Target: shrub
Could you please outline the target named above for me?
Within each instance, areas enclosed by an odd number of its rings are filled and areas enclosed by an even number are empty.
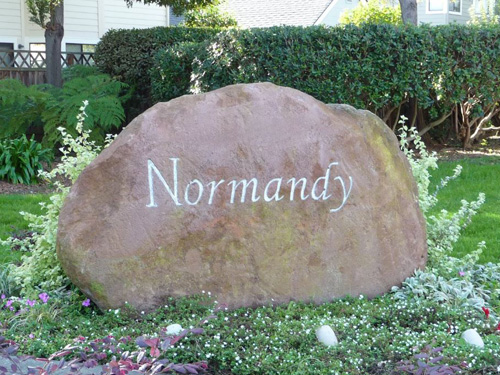
[[[51,163],[52,157],[52,150],[42,148],[42,145],[34,140],[33,137],[29,139],[24,135],[18,139],[0,141],[0,179],[4,179],[10,182],[15,183],[32,184],[38,182],[38,172],[43,169],[43,162]]]
[[[184,42],[167,49],[162,49],[156,54],[154,58],[158,63],[158,68],[151,69],[150,73],[151,81],[151,90],[153,94],[152,98],[153,102],[166,101],[189,93],[191,80],[192,62],[196,59],[199,52],[201,44],[193,42]]]
[[[384,23],[387,24],[398,25],[402,24],[401,9],[399,5],[393,6],[386,0],[370,0],[366,1],[360,1],[355,8],[346,10],[340,15],[339,24],[353,24],[358,26],[364,23],[380,24]]]
[[[47,147],[52,147],[61,140],[61,133],[57,129],[62,126],[71,134],[75,136],[76,117],[83,100],[88,100],[87,113],[84,124],[84,128],[93,130],[92,135],[94,140],[103,143],[105,135],[123,124],[125,120],[123,104],[130,96],[127,85],[113,79],[109,76],[101,73],[97,74],[95,68],[72,67],[64,72],[66,78],[62,90],[48,85],[35,85],[27,87],[17,80],[0,80],[0,117],[5,125],[0,127],[0,137],[17,137],[25,133],[36,131],[35,127],[40,128],[43,135],[42,143]]]
[[[437,169],[437,158],[435,153],[428,153],[425,145],[415,129],[409,130],[404,124],[405,118],[403,118],[401,132],[401,148],[408,159],[419,190],[419,205],[426,219],[427,227],[427,241],[429,248],[428,266],[440,275],[454,275],[458,272],[458,268],[473,265],[477,262],[479,254],[484,246],[481,242],[477,251],[471,253],[462,260],[451,257],[450,254],[462,231],[469,223],[486,199],[483,193],[479,193],[477,200],[472,202],[461,200],[461,208],[456,213],[451,214],[444,210],[437,217],[429,214],[429,210],[438,203],[437,193],[452,180],[458,178],[461,172],[461,167],[456,168],[454,174],[442,180],[440,185],[436,187],[432,193],[430,189],[430,169]],[[414,150],[409,149],[410,138],[414,144]],[[419,153],[419,157],[415,157],[415,150]]]
[[[167,88],[172,83],[166,78],[184,74],[183,78],[176,78],[180,83],[190,79],[190,88],[183,93],[202,93],[235,83],[269,82],[298,89],[326,103],[345,103],[374,112],[392,128],[396,129],[401,113],[410,118],[409,127],[417,126],[421,135],[440,124],[449,124],[466,146],[481,136],[492,119],[497,118],[500,112],[500,49],[497,44],[500,39],[500,25],[475,26],[449,25],[440,27],[378,24],[364,24],[358,27],[350,24],[342,27],[275,27],[263,29],[235,30],[222,31],[214,38],[198,45],[198,51],[189,54],[184,45],[156,55],[151,69],[153,96],[156,101],[169,99],[173,92]]]
[[[86,108],[86,116],[83,123],[83,130],[91,130],[91,138],[102,145],[106,135],[119,129],[125,123],[125,114],[123,105],[130,97],[130,93],[127,89],[128,85],[118,81],[111,79],[109,75],[100,74],[83,77],[75,77],[64,83],[62,90],[56,91],[46,104],[46,108],[42,114],[42,120],[44,124],[44,142],[48,145],[53,145],[60,141],[62,137],[59,127],[64,127],[68,133],[74,137],[78,135],[76,130],[77,118],[81,104],[85,99],[89,102]]]
[[[151,82],[148,72],[153,66],[153,56],[161,49],[169,47],[181,42],[200,42],[213,37],[219,30],[211,28],[161,27],[149,28],[151,29],[110,30],[103,36],[96,48],[95,57],[96,64],[101,71],[135,88],[135,92],[128,111],[129,115],[134,117],[152,105],[150,92]]]
[[[45,109],[45,105],[50,95],[49,90],[51,89],[46,85],[35,85],[27,87],[19,80],[13,79],[4,79],[0,81],[0,138],[6,138],[11,137],[16,138],[25,133],[31,127],[41,126],[41,114]]]

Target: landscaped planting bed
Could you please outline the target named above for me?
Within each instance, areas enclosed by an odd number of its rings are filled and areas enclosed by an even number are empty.
[[[39,216],[30,216],[31,227],[22,226],[11,213],[5,219],[16,224],[16,233],[28,229],[37,232],[26,240],[4,243],[2,256],[10,251],[4,246],[17,244],[17,252],[25,250],[22,266],[5,269],[0,275],[1,302],[0,317],[0,350],[5,354],[19,353],[40,357],[75,358],[78,365],[110,364],[97,370],[115,372],[118,367],[152,373],[155,368],[176,373],[245,374],[396,374],[439,373],[492,374],[500,371],[500,324],[498,316],[500,309],[500,265],[486,262],[497,260],[500,250],[495,229],[500,223],[498,187],[500,159],[493,157],[460,161],[463,165],[462,176],[453,179],[434,196],[434,187],[445,176],[456,170],[456,162],[443,162],[431,183],[428,172],[437,160],[421,149],[419,160],[407,151],[420,188],[422,207],[428,220],[429,250],[429,266],[386,295],[370,300],[362,296],[345,297],[318,306],[302,302],[292,302],[283,306],[267,305],[253,309],[246,308],[230,311],[208,289],[199,296],[166,300],[163,308],[149,313],[135,310],[127,305],[119,310],[100,311],[77,289],[68,285],[68,280],[59,274],[55,263],[53,238],[58,209],[68,189],[63,187],[49,200],[42,196],[0,196],[1,206],[12,200],[20,210],[32,208],[34,201],[45,200],[48,208]],[[72,181],[97,152],[88,147],[85,137],[74,139],[65,134],[65,142],[76,154],[76,159],[68,154],[56,171],[67,174]],[[338,345],[329,347],[317,341],[316,330],[323,325],[331,326],[339,341]],[[484,342],[484,348],[465,343],[461,335],[468,329],[475,329]],[[461,248],[455,246],[458,234],[478,212],[464,233]],[[4,240],[10,231],[4,225],[0,235]],[[173,324],[180,324],[185,329],[173,333]],[[455,203],[462,197],[471,203]],[[445,207],[453,213],[439,213]],[[485,240],[486,247],[476,243]],[[477,191],[486,192],[485,199]]]

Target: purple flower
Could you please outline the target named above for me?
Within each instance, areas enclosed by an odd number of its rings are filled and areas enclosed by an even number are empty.
[[[26,304],[30,306],[31,307],[33,307],[36,303],[36,301],[35,300],[31,300],[27,299]]]
[[[32,334],[29,334],[29,338],[32,339],[34,338],[34,334],[30,333]]]
[[[464,275],[467,274],[463,271],[459,271],[459,273],[458,273],[460,277],[466,276]]]
[[[12,300],[8,300],[6,303],[6,307],[10,307],[12,305],[13,301]]]
[[[82,304],[82,305],[86,307],[90,306],[90,299],[87,299],[83,301]]]
[[[6,298],[5,294],[1,294],[1,298],[2,300]]]
[[[48,294],[46,293],[43,293],[39,294],[40,301],[41,299],[43,303],[46,304],[49,298]]]

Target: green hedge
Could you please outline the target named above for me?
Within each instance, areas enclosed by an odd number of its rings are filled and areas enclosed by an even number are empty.
[[[363,25],[359,27],[349,25],[344,27],[278,27],[259,29],[222,31],[213,38],[200,43],[185,43],[158,51],[154,57],[153,67],[150,71],[153,101],[164,101],[183,94],[205,92],[231,84],[267,81],[280,85],[294,87],[328,103],[346,103],[375,112],[394,129],[401,114],[405,114],[423,133],[433,127],[445,123],[457,129],[457,134],[467,145],[481,133],[474,134],[476,130],[487,125],[488,120],[496,120],[500,95],[500,26],[474,26],[452,25],[435,27],[421,26]]]
[[[160,49],[184,42],[199,42],[212,37],[217,33],[218,29],[200,28],[170,27],[157,27],[149,29],[110,30],[103,36],[96,48],[95,58],[96,64],[100,70],[135,88],[135,94],[129,104],[132,108],[132,116],[136,115],[152,105],[150,97],[150,90],[151,84],[148,72],[153,65],[153,57]]]

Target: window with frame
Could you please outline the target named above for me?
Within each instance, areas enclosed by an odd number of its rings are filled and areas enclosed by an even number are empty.
[[[80,64],[86,65],[88,64],[92,64],[94,60],[90,61],[88,57],[83,54],[86,53],[94,53],[96,46],[91,44],[86,44],[66,43],[66,57],[67,65]]]
[[[45,67],[46,53],[45,55],[46,48],[45,43],[30,43],[30,60],[31,68],[45,68]]]
[[[14,60],[14,56],[12,51],[14,50],[14,44],[12,43],[0,43],[0,68],[4,68],[13,66]]]
[[[450,0],[448,5],[448,9],[449,13],[454,13],[461,14],[461,0]]]

